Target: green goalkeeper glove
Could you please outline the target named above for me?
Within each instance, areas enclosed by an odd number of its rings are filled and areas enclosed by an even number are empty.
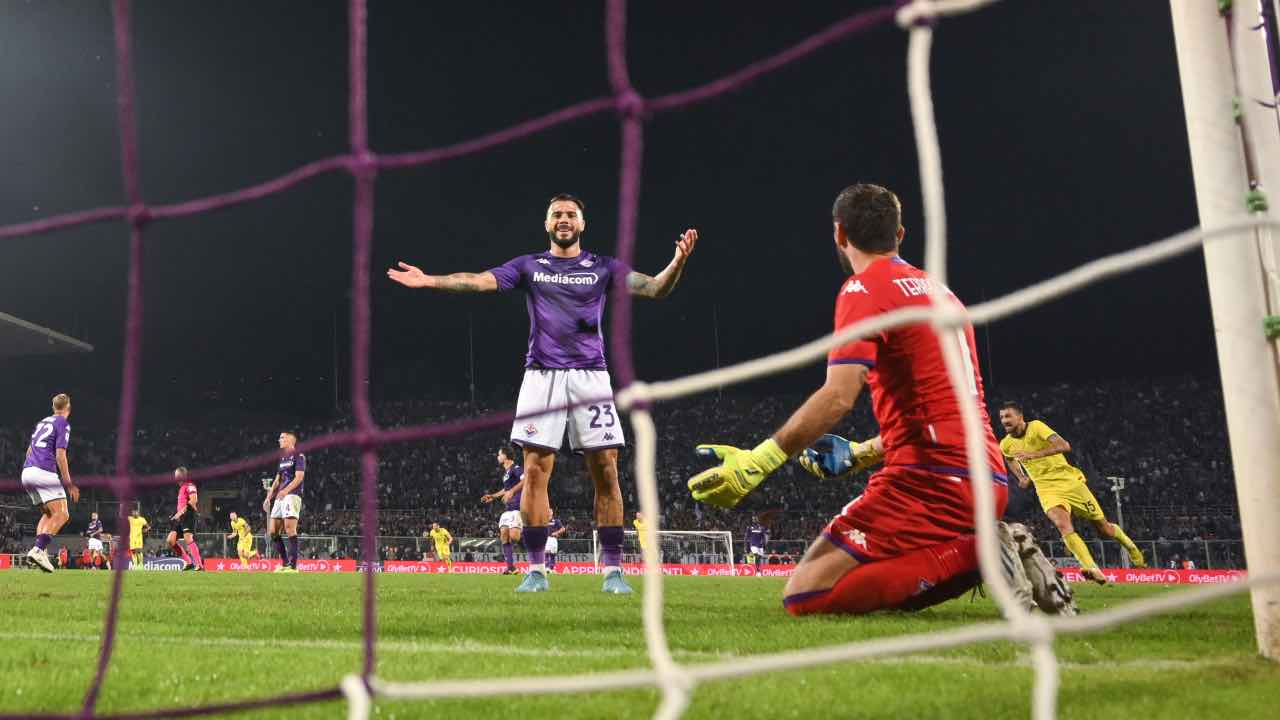
[[[700,457],[720,459],[724,463],[704,471],[689,479],[688,486],[694,500],[727,509],[734,507],[770,474],[784,464],[789,457],[771,437],[750,451],[726,445],[705,444],[697,446],[696,451]]]
[[[874,439],[860,442],[847,440],[834,434],[826,434],[798,456],[796,461],[807,471],[822,480],[837,479],[871,468],[883,460],[883,452],[875,446]]]

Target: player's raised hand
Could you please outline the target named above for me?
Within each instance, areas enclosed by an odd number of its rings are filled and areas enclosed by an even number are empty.
[[[697,501],[728,509],[735,506],[770,474],[787,461],[787,456],[772,438],[749,451],[731,446],[711,444],[697,445],[696,452],[700,457],[721,460],[722,464],[704,471],[690,478],[687,484],[693,498]]]
[[[399,260],[397,264],[400,269],[392,268],[388,269],[387,274],[390,279],[407,287],[416,288],[428,287],[430,281],[427,275],[419,268]]]
[[[673,261],[682,265],[689,257],[693,253],[698,237],[698,230],[690,228],[685,231],[676,242],[676,247]]]

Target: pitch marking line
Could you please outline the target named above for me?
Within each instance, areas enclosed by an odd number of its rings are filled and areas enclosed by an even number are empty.
[[[479,653],[527,657],[597,658],[634,656],[645,657],[644,649],[631,650],[606,648],[583,650],[556,648],[538,648],[488,644],[465,640],[446,642],[380,640],[377,645],[380,651],[409,654],[434,653],[472,654]],[[147,643],[256,648],[277,647],[355,651],[363,651],[363,645],[361,641],[237,638],[214,638],[194,639],[187,637],[122,633],[116,636],[122,640]],[[1164,659],[1143,659],[1089,662],[1059,662],[1062,668],[1119,670],[1126,669],[1159,670],[1200,669],[1230,665],[1240,662],[1240,657],[1205,657],[1192,660]],[[913,665],[953,665],[1031,668],[1030,656],[1020,655],[1012,660],[991,660],[968,657],[919,654],[852,661],[848,664]],[[102,638],[98,634],[0,632],[0,640],[31,640],[38,641],[100,643]],[[693,658],[709,658],[730,659],[742,656],[733,653],[680,650],[675,648],[672,654]]]

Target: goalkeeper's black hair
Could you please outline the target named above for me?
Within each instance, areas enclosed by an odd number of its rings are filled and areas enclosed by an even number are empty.
[[[503,453],[506,458],[516,462],[519,456],[513,446],[508,444],[499,445],[498,451]]]
[[[901,203],[895,194],[884,187],[868,183],[860,183],[844,188],[833,203],[832,216],[844,229],[851,243],[861,251],[874,254],[894,252],[898,249],[898,231],[901,226]]]

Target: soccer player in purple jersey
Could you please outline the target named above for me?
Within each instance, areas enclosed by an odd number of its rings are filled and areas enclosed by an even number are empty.
[[[568,530],[559,518],[554,516],[554,512],[552,509],[550,522],[548,526],[548,534],[547,543],[545,548],[546,566],[549,573],[555,572],[556,557],[558,553],[558,542],[560,537]]]
[[[745,543],[748,549],[748,562],[752,563],[758,577],[765,552],[765,548],[768,541],[769,533],[768,528],[759,521],[758,517],[753,517],[752,524],[748,527],[745,538]]]
[[[282,559],[282,564],[275,572],[296,573],[298,561],[298,542],[297,529],[302,503],[303,483],[306,472],[306,459],[304,454],[295,451],[297,440],[296,433],[285,431],[278,436],[279,447],[284,453],[278,464],[278,472],[266,495],[263,505],[264,512],[269,512],[268,529],[277,553]],[[288,548],[281,536],[282,528],[288,537]]]
[[[87,545],[91,555],[93,567],[96,568],[104,564],[103,549],[103,526],[100,520],[97,512],[93,512],[85,533],[88,540]]]
[[[499,534],[507,567],[503,574],[517,574],[514,558],[514,543],[520,542],[523,525],[520,509],[525,482],[523,469],[515,461],[515,454],[507,445],[497,450],[497,460],[504,470],[502,489],[482,496],[481,501],[487,503],[497,500],[504,502],[504,510],[499,519]]]
[[[53,572],[53,566],[48,557],[47,548],[53,538],[68,520],[67,495],[73,503],[79,500],[79,488],[72,482],[67,456],[70,432],[69,417],[71,410],[70,397],[64,393],[51,398],[53,414],[37,422],[26,454],[20,482],[35,506],[39,507],[42,515],[37,525],[35,543],[26,556],[45,572]]]
[[[698,239],[697,230],[687,229],[676,242],[674,257],[656,277],[633,271],[615,259],[582,250],[580,238],[586,227],[584,202],[569,194],[558,194],[550,200],[543,225],[550,241],[548,251],[521,256],[485,272],[432,276],[405,262],[387,272],[391,279],[407,287],[434,289],[458,293],[507,291],[519,288],[526,293],[530,332],[524,377],[517,404],[518,417],[591,400],[591,404],[520,419],[513,424],[511,441],[523,447],[526,483],[520,509],[524,520],[524,543],[529,554],[530,570],[517,592],[536,592],[548,590],[544,561],[547,525],[550,520],[549,480],[567,429],[571,451],[584,453],[595,490],[595,514],[604,562],[604,593],[631,593],[621,571],[624,511],[617,469],[617,450],[625,444],[621,423],[616,415],[601,328],[606,296],[616,282],[624,282],[633,296],[658,299],[667,297],[676,286]]]

